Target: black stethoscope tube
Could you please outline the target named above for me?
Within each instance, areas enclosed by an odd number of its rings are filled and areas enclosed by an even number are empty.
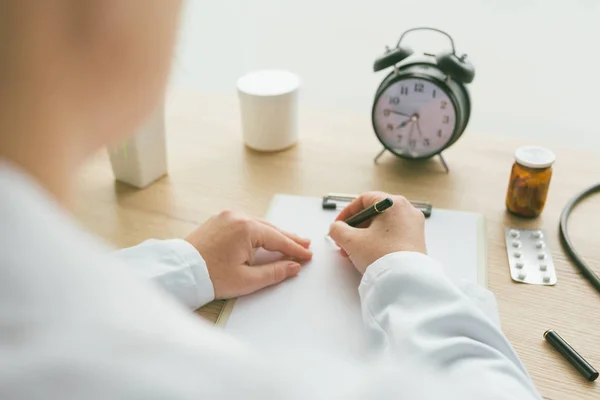
[[[576,205],[584,199],[594,193],[600,191],[600,183],[586,189],[575,196],[570,200],[564,208],[561,215],[559,229],[559,233],[562,245],[565,250],[576,266],[587,279],[595,288],[600,293],[600,279],[597,274],[593,271],[576,251],[570,239],[567,229],[567,223],[570,214]]]

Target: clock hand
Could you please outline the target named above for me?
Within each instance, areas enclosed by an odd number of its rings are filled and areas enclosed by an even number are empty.
[[[387,112],[396,114],[408,117],[410,117],[412,116],[401,112],[389,109],[385,109],[387,110],[384,110],[384,112],[388,111]]]
[[[419,135],[419,136],[423,136],[421,130],[419,122],[419,119],[416,120],[416,125]]]
[[[405,120],[405,121],[398,125],[396,129],[400,129],[407,125],[407,124],[413,120],[410,119],[409,119]]]
[[[418,119],[415,123],[411,124],[411,128],[409,134],[409,148],[410,146],[411,150],[415,150],[414,149],[416,145],[416,140],[413,140],[412,135],[415,126],[417,122],[418,124]],[[412,122],[412,119],[411,120]]]

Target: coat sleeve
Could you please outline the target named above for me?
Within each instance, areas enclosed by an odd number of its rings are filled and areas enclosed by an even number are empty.
[[[478,285],[457,285],[448,278],[440,264],[423,253],[399,252],[384,256],[369,267],[361,283],[359,290],[361,298],[363,316],[370,340],[370,344],[377,353],[386,358],[415,360],[415,364],[426,364],[432,371],[446,377],[464,391],[468,398],[486,398],[491,387],[502,388],[494,398],[536,399],[540,398],[524,366],[501,330],[492,293]]]
[[[204,260],[197,250],[187,241],[180,239],[159,240],[155,239],[149,239],[135,246],[116,251],[110,255],[120,260],[141,277],[155,284],[167,292],[191,310],[196,310],[214,299],[214,289]]]

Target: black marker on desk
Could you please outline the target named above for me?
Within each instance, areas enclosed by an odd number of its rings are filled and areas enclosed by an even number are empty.
[[[544,338],[562,355],[589,381],[593,381],[597,379],[600,374],[562,338],[553,330],[549,329],[544,334]]]
[[[375,216],[382,213],[385,210],[393,205],[392,199],[388,197],[376,203],[354,215],[346,219],[344,222],[353,227],[355,227],[365,222]]]

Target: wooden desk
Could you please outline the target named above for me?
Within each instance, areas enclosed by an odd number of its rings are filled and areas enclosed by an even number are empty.
[[[301,137],[298,145],[286,151],[273,154],[262,154],[246,149],[241,138],[237,100],[234,96],[225,98],[182,92],[171,92],[168,99],[167,118],[170,174],[144,190],[138,191],[114,182],[108,160],[102,152],[83,169],[79,185],[80,199],[77,214],[90,229],[119,246],[130,246],[150,237],[161,238],[182,237],[211,215],[223,208],[233,208],[257,215],[264,215],[272,196],[277,193],[319,196],[329,192],[359,193],[371,189],[403,194],[409,198],[431,201],[435,207],[479,212],[486,216],[489,277],[489,288],[496,294],[503,330],[526,365],[537,386],[546,399],[600,399],[600,383],[588,383],[542,339],[543,331],[554,328],[589,360],[596,368],[600,368],[600,296],[566,258],[558,239],[558,217],[569,197],[600,179],[600,161],[597,154],[572,151],[560,146],[549,146],[558,154],[546,209],[540,219],[524,220],[510,216],[505,212],[504,199],[515,148],[523,143],[496,140],[486,135],[469,132],[445,154],[452,172],[446,174],[436,160],[414,163],[403,162],[388,154],[375,166],[372,158],[381,149],[371,129],[368,110],[362,115],[336,114],[302,108],[300,124]],[[517,284],[510,279],[503,235],[504,226],[543,227],[546,231],[558,273],[558,285],[551,287]],[[583,203],[573,214],[570,229],[575,244],[596,270],[600,273],[600,195]],[[198,311],[202,316],[214,321],[222,304],[218,301]]]

